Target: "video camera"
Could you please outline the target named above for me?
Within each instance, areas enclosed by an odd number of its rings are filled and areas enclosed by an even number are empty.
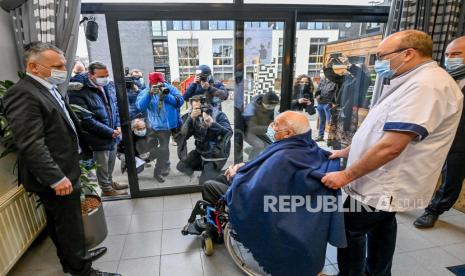
[[[136,85],[131,75],[130,76],[129,68],[127,67],[125,67],[125,75],[124,80],[126,89],[132,89]]]
[[[157,94],[168,95],[170,91],[169,88],[165,87],[165,85],[163,84],[154,84],[156,85],[152,85],[151,89],[151,93],[153,94]]]

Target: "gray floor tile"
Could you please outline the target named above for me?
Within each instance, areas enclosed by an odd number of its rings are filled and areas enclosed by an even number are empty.
[[[137,199],[135,201],[134,214],[138,214],[152,212],[159,212],[163,211],[163,197],[151,197],[147,198],[143,198]]]
[[[465,263],[465,243],[457,243],[459,244],[448,245],[450,246],[440,247],[450,254],[461,260],[461,261]]]
[[[405,224],[399,224],[398,227],[397,234],[396,249],[396,253],[400,253],[419,250],[433,247],[428,240],[422,237],[418,234],[418,230]]]
[[[20,265],[16,265],[13,269],[16,273],[33,270],[38,270],[53,271],[61,267],[58,258],[56,254],[56,249],[52,242],[50,238],[44,236],[40,236],[38,241],[34,242],[33,247],[24,254],[20,260]]]
[[[211,256],[207,256],[201,252],[201,256],[204,273],[204,276],[219,276],[217,275],[226,276],[232,276],[243,275],[243,273],[237,265],[233,261],[231,257],[227,251],[224,245],[218,245],[214,244],[214,254]]]
[[[420,263],[412,256],[416,253],[414,252],[409,253],[395,254],[393,260],[392,275],[399,276],[434,276],[434,273],[429,271]]]
[[[18,271],[14,269],[7,275],[10,276],[58,276],[63,276],[64,274],[62,270],[61,266],[59,267],[52,267],[47,269],[37,270],[22,271]]]
[[[183,275],[196,276],[203,276],[203,271],[201,262],[200,251],[195,251],[193,252],[183,253],[179,254],[163,255],[161,257],[160,276],[179,276]]]
[[[128,215],[132,215],[135,203],[135,201],[133,200],[127,199],[129,200],[122,200],[108,201],[104,202],[104,211],[106,216],[117,216]]]
[[[125,241],[126,239],[126,235],[116,235],[112,236],[107,236],[103,243],[98,246],[104,246],[108,248],[108,249],[107,253],[96,261],[97,262],[119,261],[121,257],[124,246]]]
[[[199,193],[191,193],[190,196],[191,197],[192,205],[195,206],[195,205],[198,200],[202,200],[202,195],[199,191]]]
[[[447,217],[442,217],[436,223],[434,228],[428,229],[417,229],[409,225],[407,226],[414,230],[416,235],[427,240],[432,247],[448,245],[461,242],[465,242],[465,217],[459,216],[449,216]]]
[[[193,251],[199,251],[201,242],[199,237],[190,235],[186,236],[182,236],[180,229],[171,229],[169,230],[163,230],[162,239],[162,255],[169,254],[174,254]]]
[[[127,234],[128,232],[131,221],[131,215],[126,215],[124,216],[114,216],[106,217],[107,226],[108,228],[108,235],[112,235]]]
[[[187,221],[192,212],[192,208],[188,209],[171,211],[167,211],[163,212],[163,229],[179,229],[183,227],[183,226],[187,224]]]
[[[127,235],[125,244],[124,248],[121,259],[129,259],[149,257],[160,255],[161,235],[161,231],[155,231],[153,232],[148,232],[131,234]]]
[[[189,194],[186,194],[182,195],[164,196],[164,211],[169,211],[185,209],[192,209],[192,204],[191,199]]]
[[[444,250],[440,248],[432,248],[409,253],[419,263],[427,270],[432,273],[439,276],[454,275],[446,269],[446,267],[463,264],[463,261],[461,261],[457,258],[448,253]]]
[[[117,261],[111,261],[107,262],[103,262],[93,263],[93,268],[104,272],[108,272],[115,273],[117,270],[119,262]]]
[[[149,212],[147,213],[135,214],[132,216],[132,220],[129,229],[129,233],[133,233],[146,232],[161,230],[162,228],[163,216],[163,212]]]
[[[156,256],[154,257],[134,259],[122,260],[119,264],[117,272],[125,276],[159,276],[160,256]]]

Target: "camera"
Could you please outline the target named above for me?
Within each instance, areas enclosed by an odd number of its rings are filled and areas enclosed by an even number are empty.
[[[153,85],[151,88],[151,93],[156,94],[162,93],[160,94],[164,95],[168,95],[170,91],[169,88],[165,87],[164,84],[159,84],[161,85],[156,84],[158,85]]]
[[[209,77],[208,75],[200,74],[198,75],[199,79],[199,83],[202,82],[206,82],[208,81]]]
[[[131,76],[125,76],[124,79],[126,89],[131,89],[133,88],[135,84]]]

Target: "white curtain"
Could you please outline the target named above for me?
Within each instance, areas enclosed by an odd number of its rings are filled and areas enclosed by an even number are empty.
[[[21,68],[24,72],[23,47],[31,42],[36,41],[51,43],[55,45],[63,51],[68,62],[67,67],[68,72],[71,72],[75,57],[77,45],[79,28],[79,23],[81,8],[81,0],[30,0],[10,13],[13,23],[14,30],[18,51],[18,56],[21,66]],[[67,82],[60,87],[62,91],[66,91],[67,86]]]

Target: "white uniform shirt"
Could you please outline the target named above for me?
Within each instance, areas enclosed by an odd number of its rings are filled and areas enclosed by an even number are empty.
[[[418,135],[404,150],[398,157],[374,171],[354,181],[344,188],[347,194],[360,202],[384,211],[404,211],[416,208],[423,208],[427,206],[432,196],[443,165],[455,135],[461,114],[463,102],[463,96],[457,84],[450,75],[433,61],[423,64],[391,80],[389,85],[385,85],[379,100],[372,108],[353,138],[348,161],[349,167],[362,157],[364,153],[379,141],[387,131],[402,131],[413,132]]]

